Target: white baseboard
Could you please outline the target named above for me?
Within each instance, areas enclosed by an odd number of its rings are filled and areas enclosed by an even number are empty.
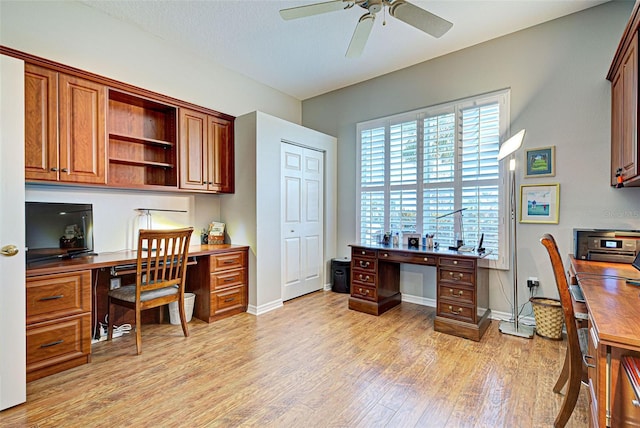
[[[277,299],[277,300],[261,305],[257,307],[254,305],[248,305],[247,313],[258,316],[276,309],[283,307],[283,303],[282,299]]]

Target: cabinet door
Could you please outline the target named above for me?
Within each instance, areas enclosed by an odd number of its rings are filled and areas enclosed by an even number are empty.
[[[56,181],[58,177],[58,153],[57,84],[58,74],[51,70],[25,63],[25,180],[43,180]]]
[[[184,189],[203,190],[207,190],[208,186],[207,155],[207,126],[208,116],[205,114],[181,108],[180,111],[180,188]]]
[[[622,168],[622,150],[623,142],[622,138],[623,122],[623,80],[621,70],[614,77],[611,88],[612,94],[612,114],[611,118],[612,122],[611,133],[611,185],[616,187],[618,169]]]
[[[627,179],[634,177],[638,174],[637,167],[637,116],[638,108],[637,104],[638,88],[637,84],[638,64],[638,57],[637,53],[638,45],[638,37],[637,33],[626,54],[621,68],[623,84],[623,106],[623,117],[621,163],[623,170],[624,178]]]
[[[209,184],[208,189],[214,191],[224,193],[234,193],[234,163],[233,140],[233,123],[227,120],[209,116],[208,119],[208,147],[209,151],[208,160],[208,170]]]
[[[105,86],[75,77],[59,74],[59,120],[60,134],[59,138],[60,158],[60,181],[101,184],[106,184],[105,161],[106,157],[105,132],[106,91]]]

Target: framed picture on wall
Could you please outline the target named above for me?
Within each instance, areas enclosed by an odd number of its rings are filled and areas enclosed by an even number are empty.
[[[525,150],[526,162],[526,170],[525,177],[529,178],[536,177],[555,176],[555,146],[549,146],[540,148]]]
[[[520,223],[534,223],[559,224],[559,196],[560,184],[540,184],[538,185],[520,185]]]

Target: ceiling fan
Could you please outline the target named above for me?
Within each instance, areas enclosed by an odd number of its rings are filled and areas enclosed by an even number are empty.
[[[345,10],[357,5],[368,11],[359,19],[345,56],[350,59],[360,56],[363,51],[374,23],[376,13],[380,12],[384,7],[388,7],[390,15],[426,33],[438,38],[445,34],[454,24],[417,6],[404,0],[335,0],[324,2],[279,10],[283,19],[288,20],[306,17],[339,10]]]

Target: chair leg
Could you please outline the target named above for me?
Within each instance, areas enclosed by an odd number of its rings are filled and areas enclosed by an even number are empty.
[[[108,312],[107,333],[108,331],[107,340],[111,342],[113,335],[113,322],[115,309],[114,311],[114,305],[112,304],[111,297],[109,297],[108,300]]]
[[[140,355],[142,350],[141,331],[141,312],[140,308],[136,305],[135,312],[135,318],[136,338],[136,342],[137,354]]]
[[[569,347],[567,346],[565,357],[562,369],[555,385],[553,388],[553,393],[560,393],[560,392],[568,380],[569,374],[570,359],[569,354]]]
[[[185,337],[189,337],[188,325],[186,320],[186,316],[184,306],[184,295],[182,295],[178,302],[180,319],[183,332]]]
[[[563,428],[568,421],[576,405],[581,386],[581,380],[582,368],[580,364],[580,360],[574,361],[573,367],[569,361],[570,370],[567,390],[560,411],[557,416],[554,423],[554,427]]]

